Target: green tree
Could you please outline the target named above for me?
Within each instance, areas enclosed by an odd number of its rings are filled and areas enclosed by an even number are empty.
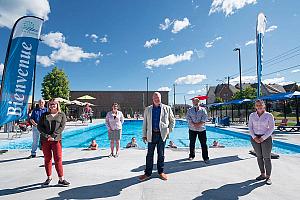
[[[63,70],[61,70],[56,67],[54,67],[52,71],[45,76],[42,83],[42,87],[41,91],[42,93],[42,97],[47,100],[48,100],[52,98],[56,98],[60,97],[65,99],[69,99],[70,94],[69,83],[68,77],[66,75]]]
[[[236,92],[233,96],[232,98],[233,100],[238,99],[255,99],[256,97],[256,89],[251,87],[247,87],[241,91]]]
[[[220,97],[216,97],[215,99],[215,103],[222,103],[223,101],[224,100]]]

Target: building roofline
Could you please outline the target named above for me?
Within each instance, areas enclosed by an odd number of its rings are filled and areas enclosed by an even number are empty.
[[[126,90],[120,91],[119,90],[115,91],[101,91],[93,90],[95,91],[87,90],[79,90],[81,91],[77,90],[76,91],[74,90],[70,90],[70,92],[88,92],[86,93],[91,92],[127,92],[125,93],[132,92],[148,92],[145,90],[141,90],[127,91]],[[149,93],[154,92],[152,93],[157,92],[171,92],[169,91],[148,91]]]

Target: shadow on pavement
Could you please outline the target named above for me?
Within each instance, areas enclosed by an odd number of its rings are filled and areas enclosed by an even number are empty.
[[[29,158],[27,157],[23,157],[19,158],[15,158],[6,160],[0,160],[0,163],[13,162],[11,161],[25,160]],[[32,159],[41,158],[44,156],[37,156],[36,158],[32,158]]]
[[[210,164],[206,164],[202,161],[188,161],[188,159],[182,159],[166,162],[165,161],[165,166],[164,168],[166,173],[169,174],[183,171],[195,169],[199,168],[206,167],[223,164],[233,162],[244,160],[235,155],[236,156],[229,156],[211,159],[210,160]],[[133,172],[139,172],[145,170],[145,165],[143,165],[139,167],[131,170]],[[154,165],[153,169],[156,169],[156,165]]]
[[[44,187],[42,187],[42,183],[36,183],[34,184],[28,185],[14,188],[10,189],[6,189],[0,190],[0,197],[3,196],[15,194],[25,192],[41,189],[52,187],[60,187],[62,186],[55,185],[51,185]]]
[[[74,164],[77,163],[86,162],[94,160],[98,160],[109,156],[95,156],[97,157],[86,158],[82,158],[74,160],[64,161],[61,163],[64,165]],[[44,165],[40,165],[39,167],[44,167]],[[52,166],[54,166],[54,163],[52,163]]]
[[[130,177],[132,178],[128,178],[120,180],[115,180],[108,182],[100,184],[94,185],[85,186],[74,188],[64,191],[58,193],[59,197],[51,198],[47,200],[71,199],[88,199],[105,198],[112,197],[116,196],[120,194],[122,190],[139,183],[138,177]]]
[[[105,198],[117,196],[122,192],[122,190],[139,183],[138,177],[131,177],[124,179],[111,181],[95,185],[91,185],[68,189],[64,191],[58,193],[59,196],[54,198],[50,198],[50,200],[65,199],[88,199]],[[173,173],[199,168],[233,162],[243,160],[236,155],[234,156],[230,156],[211,159],[211,161],[208,165],[201,161],[193,161],[191,162],[186,159],[181,159],[165,163],[165,169],[166,173]],[[239,198],[237,197],[248,193],[256,187],[264,183],[249,185],[255,181],[251,180],[245,182],[234,184],[230,184],[220,187],[222,188],[204,191],[202,196],[198,197],[200,198],[212,195],[218,195],[223,196],[223,192],[224,193],[231,191],[232,194],[226,194],[227,196]],[[32,185],[24,186],[16,188],[0,190],[0,196],[8,195],[13,194],[35,190],[44,188],[37,184]],[[73,160],[64,162],[64,165],[77,163],[100,159],[107,156],[100,157],[96,157]],[[130,171],[134,172],[138,172],[144,170],[145,166],[141,166],[137,168]]]
[[[211,189],[204,191],[203,191],[201,196],[195,198],[194,200],[208,200],[206,199],[213,200],[220,200],[218,199],[227,200],[238,200],[240,196],[244,196],[248,194],[255,189],[264,185],[266,185],[264,181],[257,182],[259,181],[253,180],[248,180],[243,182],[238,183],[228,184],[222,186],[216,189]]]

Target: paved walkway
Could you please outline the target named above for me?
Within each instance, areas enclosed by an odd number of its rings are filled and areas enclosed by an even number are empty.
[[[165,170],[169,177],[168,181],[160,180],[155,172],[150,180],[140,183],[136,177],[143,174],[146,150],[128,149],[122,150],[119,158],[108,158],[109,150],[89,151],[83,151],[79,149],[63,149],[65,178],[71,182],[71,187],[65,188],[56,186],[57,180],[56,173],[53,166],[53,180],[50,187],[43,188],[39,184],[46,179],[42,157],[28,160],[24,159],[30,152],[16,150],[0,155],[0,199],[28,199],[32,200],[49,199],[126,199],[130,200],[141,199],[145,200],[177,199],[181,200],[198,199],[210,199],[233,200],[237,199],[290,200],[299,199],[300,178],[299,173],[300,155],[283,155],[277,160],[272,160],[273,166],[272,179],[274,183],[270,186],[253,180],[259,173],[255,158],[247,153],[249,149],[243,148],[225,148],[221,149],[210,149],[211,164],[207,165],[201,160],[199,149],[194,161],[188,161],[186,158],[188,154],[187,150],[183,149],[172,150],[166,148],[166,157]]]

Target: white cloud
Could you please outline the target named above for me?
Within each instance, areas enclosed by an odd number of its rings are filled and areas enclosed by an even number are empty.
[[[300,69],[294,69],[296,70],[292,70],[291,73],[295,73],[300,72]]]
[[[294,84],[296,82],[290,81],[285,82],[287,81],[276,83],[283,86],[285,85]]]
[[[273,84],[286,85],[296,83],[292,81],[285,81],[285,77],[274,77],[276,78],[266,79],[262,81],[264,84]]]
[[[196,92],[195,90],[191,90],[186,93],[190,95],[197,93]]]
[[[2,63],[0,63],[0,75],[2,76],[4,68],[4,64]]]
[[[269,27],[268,27],[265,32],[271,32],[277,29],[278,27],[274,25],[273,25]]]
[[[144,45],[145,48],[150,48],[160,43],[161,41],[157,38],[155,39],[151,39],[150,41],[146,41],[146,43]]]
[[[65,38],[61,32],[50,32],[50,33],[43,35],[41,35],[42,42],[47,45],[56,49],[60,48],[65,42]]]
[[[57,50],[53,50],[49,57],[47,56],[39,56],[38,61],[38,62],[47,67],[48,66],[52,65],[57,61],[77,62],[81,62],[82,59],[96,58],[102,55],[101,54],[100,51],[98,54],[85,52],[84,51],[81,47],[71,46],[66,43],[65,42],[65,37],[62,33],[58,32],[52,33],[51,31],[51,33],[43,35],[42,38],[44,44],[48,45],[48,46],[56,49]]]
[[[175,64],[179,62],[190,60],[192,55],[193,55],[193,51],[191,50],[184,52],[183,54],[177,55],[172,54],[165,57],[159,58],[155,60],[156,59],[150,59],[145,62],[146,68],[152,69],[153,67],[157,67],[162,66],[171,65]]]
[[[254,40],[247,41],[245,44],[245,46],[251,45],[256,43],[256,42],[255,38]]]
[[[197,90],[197,93],[204,94],[206,94],[207,90],[206,92],[206,88],[201,88],[203,89]]]
[[[178,20],[175,20],[174,25],[172,31],[172,33],[177,33],[182,30],[186,28],[191,25],[188,18],[184,18],[182,21]]]
[[[172,24],[174,22],[171,22],[169,18],[165,18],[164,24],[160,24],[159,27],[160,29],[165,30],[169,28]]]
[[[98,38],[99,37],[95,34],[91,34],[90,37],[94,43],[96,43]]]
[[[95,63],[95,65],[99,65],[100,64],[100,60],[96,60]]]
[[[107,43],[108,41],[108,36],[106,34],[104,37],[100,38],[100,42],[103,43]]]
[[[4,1],[0,1],[0,27],[5,27],[12,28],[12,27],[16,20],[23,16],[30,15],[32,15],[40,17],[44,19],[44,20],[48,20],[48,15],[50,12],[50,6],[48,0],[29,0],[31,1],[23,0],[9,0]]]
[[[81,47],[71,46],[69,46],[69,45],[65,43],[57,50],[52,51],[50,58],[55,61],[59,61],[59,60],[63,61],[76,62],[81,62],[82,59],[89,58],[95,58],[99,56],[98,54],[92,53],[88,53],[83,51]]]
[[[171,88],[167,87],[161,87],[156,90],[158,91],[171,91]]]
[[[225,13],[225,16],[227,16],[231,15],[235,13],[235,10],[241,9],[242,8],[248,4],[256,4],[257,2],[257,0],[213,0],[209,13],[209,15],[210,15],[216,12],[221,12]]]
[[[110,86],[106,86],[109,88],[113,87],[109,85]]]
[[[200,59],[205,57],[205,52],[204,51],[200,49],[201,50],[194,49],[194,52],[196,52],[197,57]]]
[[[191,90],[187,92],[188,95],[197,94],[203,95],[206,94],[206,90],[207,89],[203,88],[199,90]]]
[[[242,76],[242,83],[253,83],[257,82],[257,76]],[[230,80],[230,84],[235,85],[235,84],[239,84],[240,82],[240,80],[239,76],[235,78]]]
[[[41,56],[37,55],[37,62],[46,67],[48,67],[52,65],[54,65],[54,61],[52,60],[47,56]]]
[[[205,45],[206,48],[210,48],[214,46],[212,45],[217,41],[222,39],[222,37],[220,36],[211,41],[206,42]]]
[[[123,53],[128,54],[128,51],[126,50],[123,51],[125,52]]]
[[[263,80],[262,82],[265,84],[278,84],[284,82],[285,78],[286,77],[275,77],[277,78],[267,79]]]
[[[99,38],[100,43],[107,43],[108,41],[108,37],[109,36],[105,35],[102,37],[100,39],[98,35],[94,34],[85,34],[85,37],[89,38],[95,43],[97,43],[98,39]]]
[[[277,29],[277,26],[273,25],[274,26],[269,26],[271,27],[267,28],[265,32],[268,33],[266,32],[271,32]],[[245,46],[252,45],[252,44],[256,44],[256,39],[252,39],[254,40],[250,40],[245,43]]]
[[[180,77],[175,80],[175,83],[180,85],[181,84],[197,84],[201,82],[206,79],[207,79],[206,75],[197,74],[195,75],[188,75],[184,77]]]
[[[275,84],[284,85],[293,83],[295,82],[285,82],[285,77],[277,77],[275,78],[274,78],[262,80],[262,83],[267,84]],[[242,76],[242,83],[256,83],[257,81],[257,76]],[[235,78],[231,80],[230,79],[230,84],[235,85],[235,84],[239,84],[239,77],[237,77]]]

